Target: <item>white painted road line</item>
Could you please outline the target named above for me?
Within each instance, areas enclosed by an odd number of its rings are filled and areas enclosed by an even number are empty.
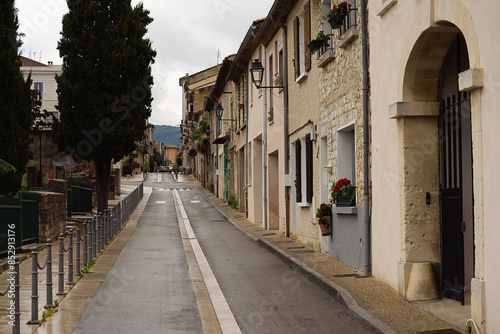
[[[227,334],[241,334],[241,331],[214,275],[192,228],[178,191],[174,190],[173,192],[175,204],[178,207],[180,215],[178,215],[179,224],[183,224],[188,235],[189,240],[197,261],[199,268],[201,272],[211,300],[214,309],[217,316],[222,333]]]

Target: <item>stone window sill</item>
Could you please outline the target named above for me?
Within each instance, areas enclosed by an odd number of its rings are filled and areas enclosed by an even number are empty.
[[[332,212],[333,214],[342,215],[357,215],[358,213],[358,207],[356,206],[351,206],[349,207],[332,207]]]
[[[398,0],[387,0],[379,9],[376,13],[377,16],[381,16],[385,14],[392,6],[396,4]]]
[[[325,67],[325,66],[335,58],[334,56],[334,52],[330,50],[323,54],[319,60],[318,58],[317,66],[321,68]]]
[[[300,75],[296,80],[295,79],[296,83],[300,83],[301,82],[308,76],[308,72],[305,72],[301,74]]]
[[[296,204],[300,207],[310,207],[311,205],[311,203],[305,202],[301,202]]]
[[[345,48],[355,39],[359,36],[359,31],[357,27],[353,26],[342,35],[338,40],[338,47],[341,48]]]

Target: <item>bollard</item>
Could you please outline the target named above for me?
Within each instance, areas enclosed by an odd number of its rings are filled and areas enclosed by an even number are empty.
[[[68,280],[67,285],[74,285],[73,278],[73,266],[74,268],[73,259],[73,230],[70,228],[68,233],[69,235],[68,257]]]
[[[93,219],[91,219],[88,223],[88,245],[89,249],[88,253],[88,257],[87,266],[89,261],[90,262],[93,257]]]
[[[38,315],[38,297],[39,299],[38,292],[38,252],[36,247],[32,247],[32,283],[31,306],[31,320],[27,323],[34,324],[39,324]]]
[[[15,287],[14,304],[15,302],[14,313],[15,319],[14,321],[13,334],[19,334],[20,332],[20,313],[21,315],[20,308],[20,281],[19,264],[20,266],[19,257],[15,256],[14,260],[15,260],[14,264],[15,282]]]
[[[55,295],[66,295],[66,293],[64,290],[64,244],[63,246],[64,240],[63,233],[60,233],[59,238],[59,264],[58,279],[59,277],[58,284],[58,291]]]
[[[96,257],[96,232],[97,226],[96,221],[96,217],[93,217],[92,222],[92,258],[90,259],[95,259]]]
[[[51,247],[52,247],[51,239],[47,239],[47,245],[46,243],[47,251],[47,257],[46,290],[46,303],[45,308],[54,308],[55,306],[53,302],[53,297],[52,292],[53,288],[52,275],[52,251]]]
[[[109,213],[108,214],[108,210],[106,210],[105,213],[104,218],[103,216],[104,222],[103,220],[104,226],[104,230],[103,228],[104,236],[104,244],[105,246],[108,240],[108,222],[107,217]]]
[[[83,231],[84,235],[83,238],[83,267],[86,268],[88,264],[88,241],[87,237],[88,238],[87,234],[88,230],[87,224],[88,222],[86,219],[83,224]]]
[[[80,228],[77,228],[76,231],[76,259],[75,272],[75,276],[80,276],[80,240],[81,236],[80,235]]]
[[[97,257],[97,253],[100,253],[101,249],[101,234],[101,223],[100,225],[101,220],[101,216],[99,215],[97,216],[96,225],[97,225],[96,228],[97,229],[95,234],[96,244],[96,259]]]
[[[101,238],[101,253],[104,249],[105,243],[105,232],[106,228],[105,225],[106,217],[105,219],[106,211],[105,213],[104,211],[103,216],[101,216],[101,230],[100,234]]]
[[[111,229],[112,223],[111,217],[112,213],[112,210],[108,209],[107,224],[107,236],[106,240],[109,241],[111,241],[112,227]]]

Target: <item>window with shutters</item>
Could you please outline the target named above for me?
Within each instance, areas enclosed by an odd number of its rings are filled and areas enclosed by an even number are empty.
[[[32,85],[34,86],[34,90],[36,93],[35,101],[36,100],[43,100],[43,83],[41,82],[36,82]]]
[[[312,141],[309,134],[295,142],[295,176],[296,198],[296,202],[301,206],[307,206],[312,202],[313,192],[313,156]]]
[[[293,23],[294,41],[294,58],[293,62],[296,82],[300,82],[307,74],[307,73],[311,68],[311,57],[309,49],[307,45],[311,42],[311,19],[310,0],[304,5],[304,9],[302,13],[294,19]]]

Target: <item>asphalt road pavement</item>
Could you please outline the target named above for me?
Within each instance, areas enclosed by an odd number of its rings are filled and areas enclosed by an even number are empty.
[[[368,323],[340,304],[248,237],[224,218],[201,194],[193,184],[176,182],[170,173],[155,173],[148,176],[145,185],[155,187],[137,227],[72,333],[186,333],[221,332],[217,323],[224,333],[377,333]]]

